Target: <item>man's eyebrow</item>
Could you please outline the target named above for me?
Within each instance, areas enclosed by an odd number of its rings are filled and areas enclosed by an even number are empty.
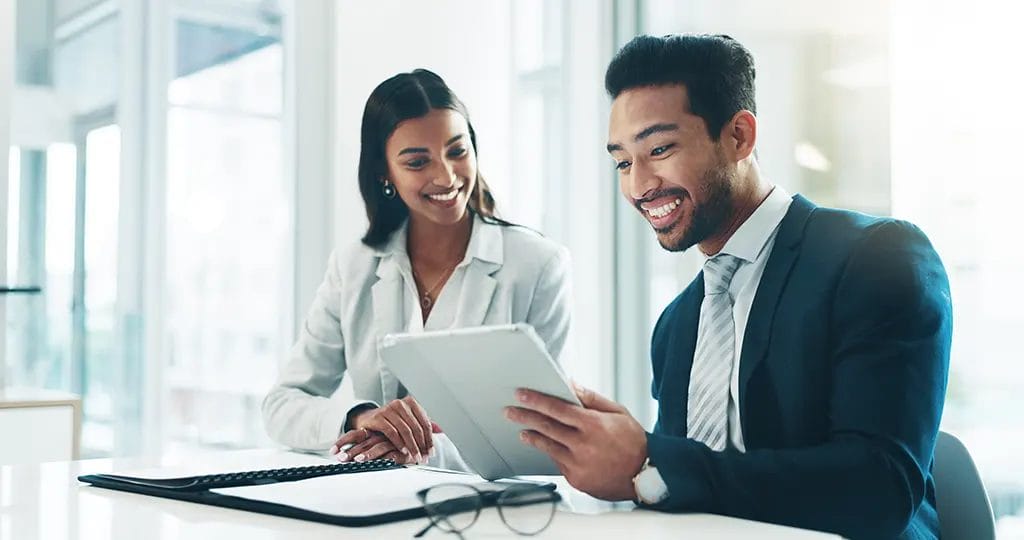
[[[634,142],[640,142],[652,135],[658,133],[679,131],[679,125],[674,123],[658,123],[647,127],[639,132],[634,137]],[[608,143],[605,149],[610,153],[623,150],[622,144],[614,143]]]
[[[678,124],[672,123],[659,123],[650,126],[642,130],[634,136],[634,142],[640,142],[644,139],[654,134],[666,132],[679,131],[679,127]]]

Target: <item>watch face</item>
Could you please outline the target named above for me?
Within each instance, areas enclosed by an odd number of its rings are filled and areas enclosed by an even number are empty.
[[[649,505],[656,504],[664,500],[668,497],[668,490],[659,472],[652,466],[647,466],[636,476],[636,489],[638,498],[641,503]]]

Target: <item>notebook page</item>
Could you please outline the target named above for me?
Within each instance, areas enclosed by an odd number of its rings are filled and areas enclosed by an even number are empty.
[[[216,493],[258,501],[280,504],[325,514],[344,516],[364,516],[421,507],[421,503],[415,494],[422,489],[444,483],[459,483],[476,484],[485,482],[480,476],[414,468],[379,471],[319,477],[300,481],[210,490]]]

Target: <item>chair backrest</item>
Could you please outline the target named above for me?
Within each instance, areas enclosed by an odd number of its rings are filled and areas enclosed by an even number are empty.
[[[967,449],[961,441],[951,434],[940,432],[937,439],[934,458],[933,475],[935,485],[937,510],[942,540],[993,540],[995,536],[995,526],[990,502],[977,469]]]

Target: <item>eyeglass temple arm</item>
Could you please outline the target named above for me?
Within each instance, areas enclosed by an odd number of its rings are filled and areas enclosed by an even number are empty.
[[[415,534],[414,533],[414,538],[418,538],[422,537],[433,528],[438,525],[438,520],[430,517],[430,523],[425,527]],[[462,539],[464,538],[461,531],[452,530],[452,534],[453,532],[458,538]]]
[[[436,521],[431,518],[429,524],[418,532],[412,537],[416,538],[420,538],[424,536],[429,530],[436,526]]]

